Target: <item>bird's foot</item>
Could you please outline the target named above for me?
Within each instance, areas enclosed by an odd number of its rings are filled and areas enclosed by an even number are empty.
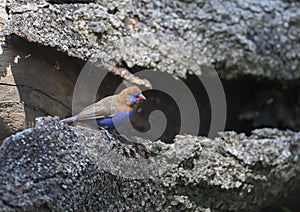
[[[123,143],[132,143],[133,141],[126,136],[122,134],[121,134],[115,129],[112,129],[108,130],[112,135]]]
[[[98,128],[104,132],[106,136],[110,141],[114,140],[116,139],[112,136],[115,134],[113,134],[109,131],[106,129],[102,127],[100,127]]]

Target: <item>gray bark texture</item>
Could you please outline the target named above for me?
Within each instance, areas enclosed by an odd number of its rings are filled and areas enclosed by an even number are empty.
[[[279,204],[299,184],[300,168],[300,133],[288,130],[284,131],[266,128],[253,131],[249,136],[232,132],[224,132],[214,139],[189,135],[177,135],[173,144],[166,144],[160,141],[152,142],[139,138],[126,139],[106,132],[80,127],[70,127],[59,122],[57,118],[48,117],[40,119],[36,127],[34,121],[35,117],[49,114],[64,117],[70,115],[73,89],[76,78],[84,63],[89,60],[95,65],[102,64],[121,79],[112,78],[105,86],[109,87],[124,79],[134,84],[151,87],[149,81],[134,76],[136,70],[149,68],[171,74],[175,78],[186,78],[191,75],[201,76],[207,66],[213,66],[223,80],[248,76],[291,83],[300,79],[300,2],[283,0],[273,1],[256,1],[248,0],[226,1],[211,0],[135,1],[41,0],[8,0],[0,2],[1,55],[0,64],[0,139],[6,138],[0,148],[0,211],[7,211],[162,211],[188,210],[193,211],[259,211],[268,206]],[[295,112],[290,115],[300,114],[299,97],[297,93]],[[262,104],[272,105],[267,92]],[[42,48],[43,54],[34,50]],[[284,121],[286,116],[278,114]],[[285,109],[289,111],[289,101]]]
[[[249,75],[288,80],[293,79],[299,79],[300,45],[299,41],[300,37],[299,21],[300,17],[300,1],[253,1],[249,0],[227,1],[212,0],[208,1],[131,1],[84,1],[92,3],[81,4],[68,1],[46,1],[42,0],[28,1],[19,1],[9,0],[8,7],[10,18],[8,22],[8,33],[17,35],[30,41],[55,48],[72,56],[84,59],[90,59],[95,62],[104,61],[112,61],[113,65],[124,61],[129,68],[136,66],[152,68],[170,73],[175,76],[184,77],[189,73],[199,75],[202,65],[213,65],[225,79],[245,75]]]
[[[177,136],[173,144],[146,141],[139,138],[139,142],[134,145],[122,141],[103,132],[81,127],[70,127],[57,121],[57,118],[42,118],[37,127],[23,131],[6,139],[0,149],[0,208],[4,211],[64,211],[82,211],[119,210],[142,211],[157,210],[172,211],[176,210],[207,211],[212,210],[257,211],[283,198],[299,180],[299,170],[300,134],[289,131],[281,131],[273,129],[255,130],[249,137],[233,132],[226,132],[214,139],[192,136]],[[131,158],[138,163],[130,163]]]

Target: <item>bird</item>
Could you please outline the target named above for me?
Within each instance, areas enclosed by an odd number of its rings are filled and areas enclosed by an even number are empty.
[[[143,95],[141,90],[137,86],[133,86],[123,89],[119,94],[106,97],[95,103],[83,109],[79,114],[62,120],[62,122],[68,124],[74,122],[84,122],[88,121],[95,120],[99,128],[110,129],[114,129],[121,126],[125,124],[133,117],[136,112],[137,108],[141,102],[146,100],[146,97]]]

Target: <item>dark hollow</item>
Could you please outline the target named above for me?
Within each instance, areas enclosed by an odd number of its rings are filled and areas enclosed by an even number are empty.
[[[253,129],[265,127],[273,127],[283,129],[300,130],[300,95],[299,93],[300,85],[299,81],[285,81],[261,79],[246,76],[236,79],[227,81],[226,79],[222,81],[225,92],[227,104],[227,117],[225,130],[232,130],[249,134]],[[151,90],[146,90],[144,93],[148,100],[142,104],[132,121],[133,126],[139,131],[144,132],[149,129],[148,116],[153,110],[161,110],[167,118],[168,124],[161,139],[166,142],[172,142],[173,138],[178,134],[180,125],[180,112],[176,103],[172,97],[165,93]],[[85,66],[85,61],[79,60],[58,52],[49,47],[46,47],[27,42],[22,39],[12,36],[8,42],[12,44],[12,46],[25,55],[30,54],[30,58],[42,61],[58,67],[65,77],[75,83],[80,71]],[[211,109],[207,93],[200,80],[195,75],[189,75],[183,81],[189,88],[197,102],[201,120],[201,124],[199,130],[199,135],[207,136],[210,127]],[[118,86],[122,83],[122,79],[118,76],[108,73],[99,87],[97,98],[100,99],[106,96],[113,94]],[[34,108],[41,111],[40,115],[57,115],[64,119],[66,111],[62,114],[55,114],[51,112],[50,108],[27,104],[28,100],[25,88],[20,87],[19,91],[21,99],[28,108]],[[23,79],[15,75],[16,84],[24,84]],[[134,67],[130,72],[135,73],[143,70],[143,67]],[[72,102],[70,102],[65,105],[68,109],[68,114],[71,115]],[[30,122],[34,121],[34,117],[29,114],[31,110],[28,109],[27,116]],[[45,73],[37,71],[35,75],[41,75]],[[24,71],[24,66],[20,67]],[[32,64],[29,60],[28,65]],[[49,76],[53,73],[47,73]],[[44,82],[47,83],[55,83],[53,82]],[[28,68],[35,68],[29,66]],[[44,76],[39,77],[44,78]]]

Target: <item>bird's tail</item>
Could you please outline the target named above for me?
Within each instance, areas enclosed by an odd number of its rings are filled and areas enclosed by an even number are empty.
[[[77,116],[78,115],[74,116],[61,120],[61,122],[68,124],[73,122],[76,121],[77,117]]]

